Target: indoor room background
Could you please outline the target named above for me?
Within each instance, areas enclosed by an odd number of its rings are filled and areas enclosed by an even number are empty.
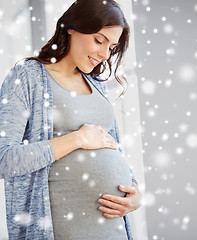
[[[191,0],[117,0],[123,10],[131,28],[131,37],[129,47],[118,72],[120,76],[123,75],[127,78],[128,86],[125,96],[118,101],[114,101],[122,91],[112,76],[107,83],[110,99],[114,107],[120,131],[120,137],[126,160],[133,171],[138,182],[138,186],[143,195],[141,208],[129,214],[129,218],[133,234],[134,240],[197,240],[197,233],[195,219],[197,215],[196,204],[197,200],[196,195],[197,184],[196,177],[197,164],[196,160],[197,152],[197,115],[196,111],[197,101],[197,33],[196,29],[197,19],[197,0]],[[54,32],[56,21],[74,1],[70,0],[0,0],[0,86],[6,75],[16,62],[25,57],[36,55],[40,49],[51,37]],[[8,239],[7,235],[5,203],[3,179],[0,179],[0,240]],[[0,135],[2,130],[0,125]]]

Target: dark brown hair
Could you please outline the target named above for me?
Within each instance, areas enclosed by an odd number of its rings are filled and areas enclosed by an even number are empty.
[[[68,54],[70,47],[70,36],[67,32],[68,29],[72,29],[81,33],[86,34],[91,34],[96,33],[102,29],[103,27],[119,25],[123,27],[123,31],[121,35],[119,40],[119,44],[115,47],[111,53],[110,57],[107,61],[102,62],[95,67],[90,74],[93,78],[99,81],[98,75],[102,74],[106,69],[106,63],[107,62],[110,72],[108,78],[102,81],[107,81],[110,76],[112,71],[111,67],[112,65],[112,61],[111,57],[116,56],[114,63],[116,63],[116,67],[114,73],[115,78],[123,87],[123,83],[117,75],[116,72],[122,59],[124,53],[128,47],[129,41],[130,28],[118,3],[113,0],[77,0],[72,4],[66,12],[61,16],[57,22],[55,33],[51,39],[41,49],[37,57],[29,57],[24,60],[34,59],[41,62],[45,64],[51,64],[51,58],[55,58],[57,63]],[[53,44],[57,44],[57,49],[55,50],[51,48]],[[125,94],[126,90],[125,88],[119,97]],[[127,84],[127,81],[124,76],[122,76],[126,82]]]

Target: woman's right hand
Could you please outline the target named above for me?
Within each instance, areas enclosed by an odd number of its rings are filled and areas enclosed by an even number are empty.
[[[94,149],[107,148],[118,149],[118,145],[113,137],[109,134],[99,125],[87,124],[85,124],[77,131],[80,137],[81,144],[81,148],[84,149]]]

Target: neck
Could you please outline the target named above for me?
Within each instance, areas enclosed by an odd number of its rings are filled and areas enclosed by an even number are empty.
[[[46,64],[48,69],[54,71],[59,74],[66,77],[71,78],[78,77],[80,73],[81,74],[79,70],[78,70],[76,65],[74,64],[73,63],[69,58],[69,56],[64,57],[62,60],[58,61],[60,62],[50,64]]]

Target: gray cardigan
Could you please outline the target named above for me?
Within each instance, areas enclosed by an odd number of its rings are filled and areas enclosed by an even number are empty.
[[[18,64],[10,70],[2,85],[0,93],[0,178],[4,178],[6,203],[6,212],[8,232],[10,240],[22,239],[54,240],[48,186],[48,176],[50,166],[55,160],[49,140],[53,138],[53,118],[52,114],[53,106],[53,102],[52,89],[47,74],[46,70],[43,64],[34,60],[29,60]],[[89,75],[86,75],[102,95],[106,97],[105,84],[95,80]],[[119,134],[117,125],[115,119],[113,128],[108,132],[119,143]],[[129,240],[133,239],[127,214],[124,218]],[[137,182],[131,170],[132,176],[132,181]]]

